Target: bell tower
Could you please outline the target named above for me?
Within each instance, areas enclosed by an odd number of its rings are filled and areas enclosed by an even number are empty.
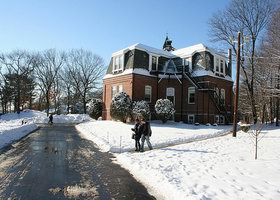
[[[165,41],[163,45],[163,49],[166,51],[174,51],[175,49],[172,45],[172,40],[169,39],[167,34]]]

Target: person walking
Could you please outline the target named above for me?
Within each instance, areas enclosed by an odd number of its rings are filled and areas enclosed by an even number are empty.
[[[49,117],[49,122],[47,123],[53,124],[53,115],[51,113]]]
[[[144,119],[146,118],[142,118],[141,120],[141,124],[139,128],[139,132],[141,133],[141,147],[140,151],[143,152],[144,152],[144,144],[146,140],[148,146],[151,151],[153,148],[150,142],[150,137],[152,133],[150,125],[151,124]]]
[[[135,135],[134,140],[135,138],[135,149],[136,147],[135,151],[140,151],[140,143],[141,133],[139,132],[140,120],[137,118],[136,117],[134,128],[131,129],[134,131]]]

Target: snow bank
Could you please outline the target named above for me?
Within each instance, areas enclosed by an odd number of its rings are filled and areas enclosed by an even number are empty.
[[[26,124],[22,125],[18,123],[19,124],[9,124],[7,127],[7,123],[4,124],[0,123],[0,149],[8,145],[14,141],[21,139],[23,137],[38,128],[36,124]]]
[[[32,110],[25,110],[21,112],[19,113],[21,114],[14,113],[10,113],[0,116],[0,122],[5,121],[9,121],[18,120],[22,121],[23,120],[27,122],[28,123],[48,123],[49,119],[46,113],[38,111]],[[79,123],[92,120],[87,114],[70,114],[66,115],[54,115],[53,118],[53,122],[56,123]]]
[[[121,122],[109,121],[97,121],[93,122],[88,122],[80,124],[75,127],[79,130],[85,138],[94,141],[102,151],[108,151],[117,153],[131,151],[135,149],[135,143],[133,139],[131,139],[132,132],[131,129],[135,126],[132,124],[125,124]],[[154,148],[159,148],[177,144],[180,144],[196,140],[200,140],[220,136],[226,134],[232,128],[229,126],[218,126],[214,127],[201,125],[199,126],[190,125],[182,123],[170,122],[163,124],[158,121],[152,121],[151,126],[152,130],[152,134],[151,141]]]

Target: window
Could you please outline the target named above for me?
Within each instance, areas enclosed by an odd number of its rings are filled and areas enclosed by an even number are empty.
[[[123,87],[124,86],[120,85],[118,87],[118,93],[123,92]]]
[[[220,94],[219,90],[220,89],[216,87],[215,90],[215,98],[219,99]]]
[[[148,102],[151,102],[152,96],[152,87],[148,85],[146,85],[145,88],[145,93],[144,100]]]
[[[112,85],[111,97],[113,98],[117,93],[117,86],[115,84],[113,87]]]
[[[220,118],[220,116],[219,115],[215,115],[215,123],[219,124]]]
[[[198,53],[197,52],[194,56],[193,68],[198,67],[203,67],[204,69],[203,62],[204,58],[202,54]]]
[[[170,100],[173,104],[174,107],[175,105],[175,89],[171,87],[167,88],[166,89],[166,99]]]
[[[220,120],[219,123],[221,124],[225,124],[224,117],[225,116],[220,116]]]
[[[189,87],[188,90],[188,103],[190,104],[194,104],[195,102],[195,87]]]
[[[157,57],[153,56],[152,57],[152,70],[156,71],[157,67]]]
[[[120,56],[115,56],[113,59],[113,72],[118,72],[123,70],[124,60],[124,56],[122,55],[118,55]]]
[[[150,55],[149,65],[150,67],[149,66],[150,70],[151,71],[156,71],[158,67],[158,57],[153,55]]]
[[[111,92],[112,98],[117,94],[123,91],[123,86],[121,85],[113,85],[112,87],[112,91]]]
[[[220,59],[216,58],[215,69],[216,72],[219,72],[219,60]]]
[[[224,61],[222,60],[220,60],[220,73],[223,74],[224,74]]]
[[[221,89],[220,94],[221,104],[225,104],[225,90],[223,89]]]
[[[186,57],[185,59],[182,59],[182,64],[184,67],[184,72],[190,72],[191,74],[192,69],[190,65],[189,61]]]
[[[195,120],[195,116],[193,115],[188,115],[188,123],[190,124],[194,124]]]

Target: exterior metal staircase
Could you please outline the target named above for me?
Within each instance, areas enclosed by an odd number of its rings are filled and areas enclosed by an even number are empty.
[[[227,124],[231,122],[228,114],[227,111],[232,109],[228,109],[229,107],[221,98],[217,93],[215,89],[215,85],[210,83],[211,82],[199,82],[194,78],[193,78],[189,72],[183,72],[184,76],[193,83],[193,84],[198,90],[203,91],[209,91],[207,92],[210,98],[219,112],[219,113],[225,117],[225,123]]]

